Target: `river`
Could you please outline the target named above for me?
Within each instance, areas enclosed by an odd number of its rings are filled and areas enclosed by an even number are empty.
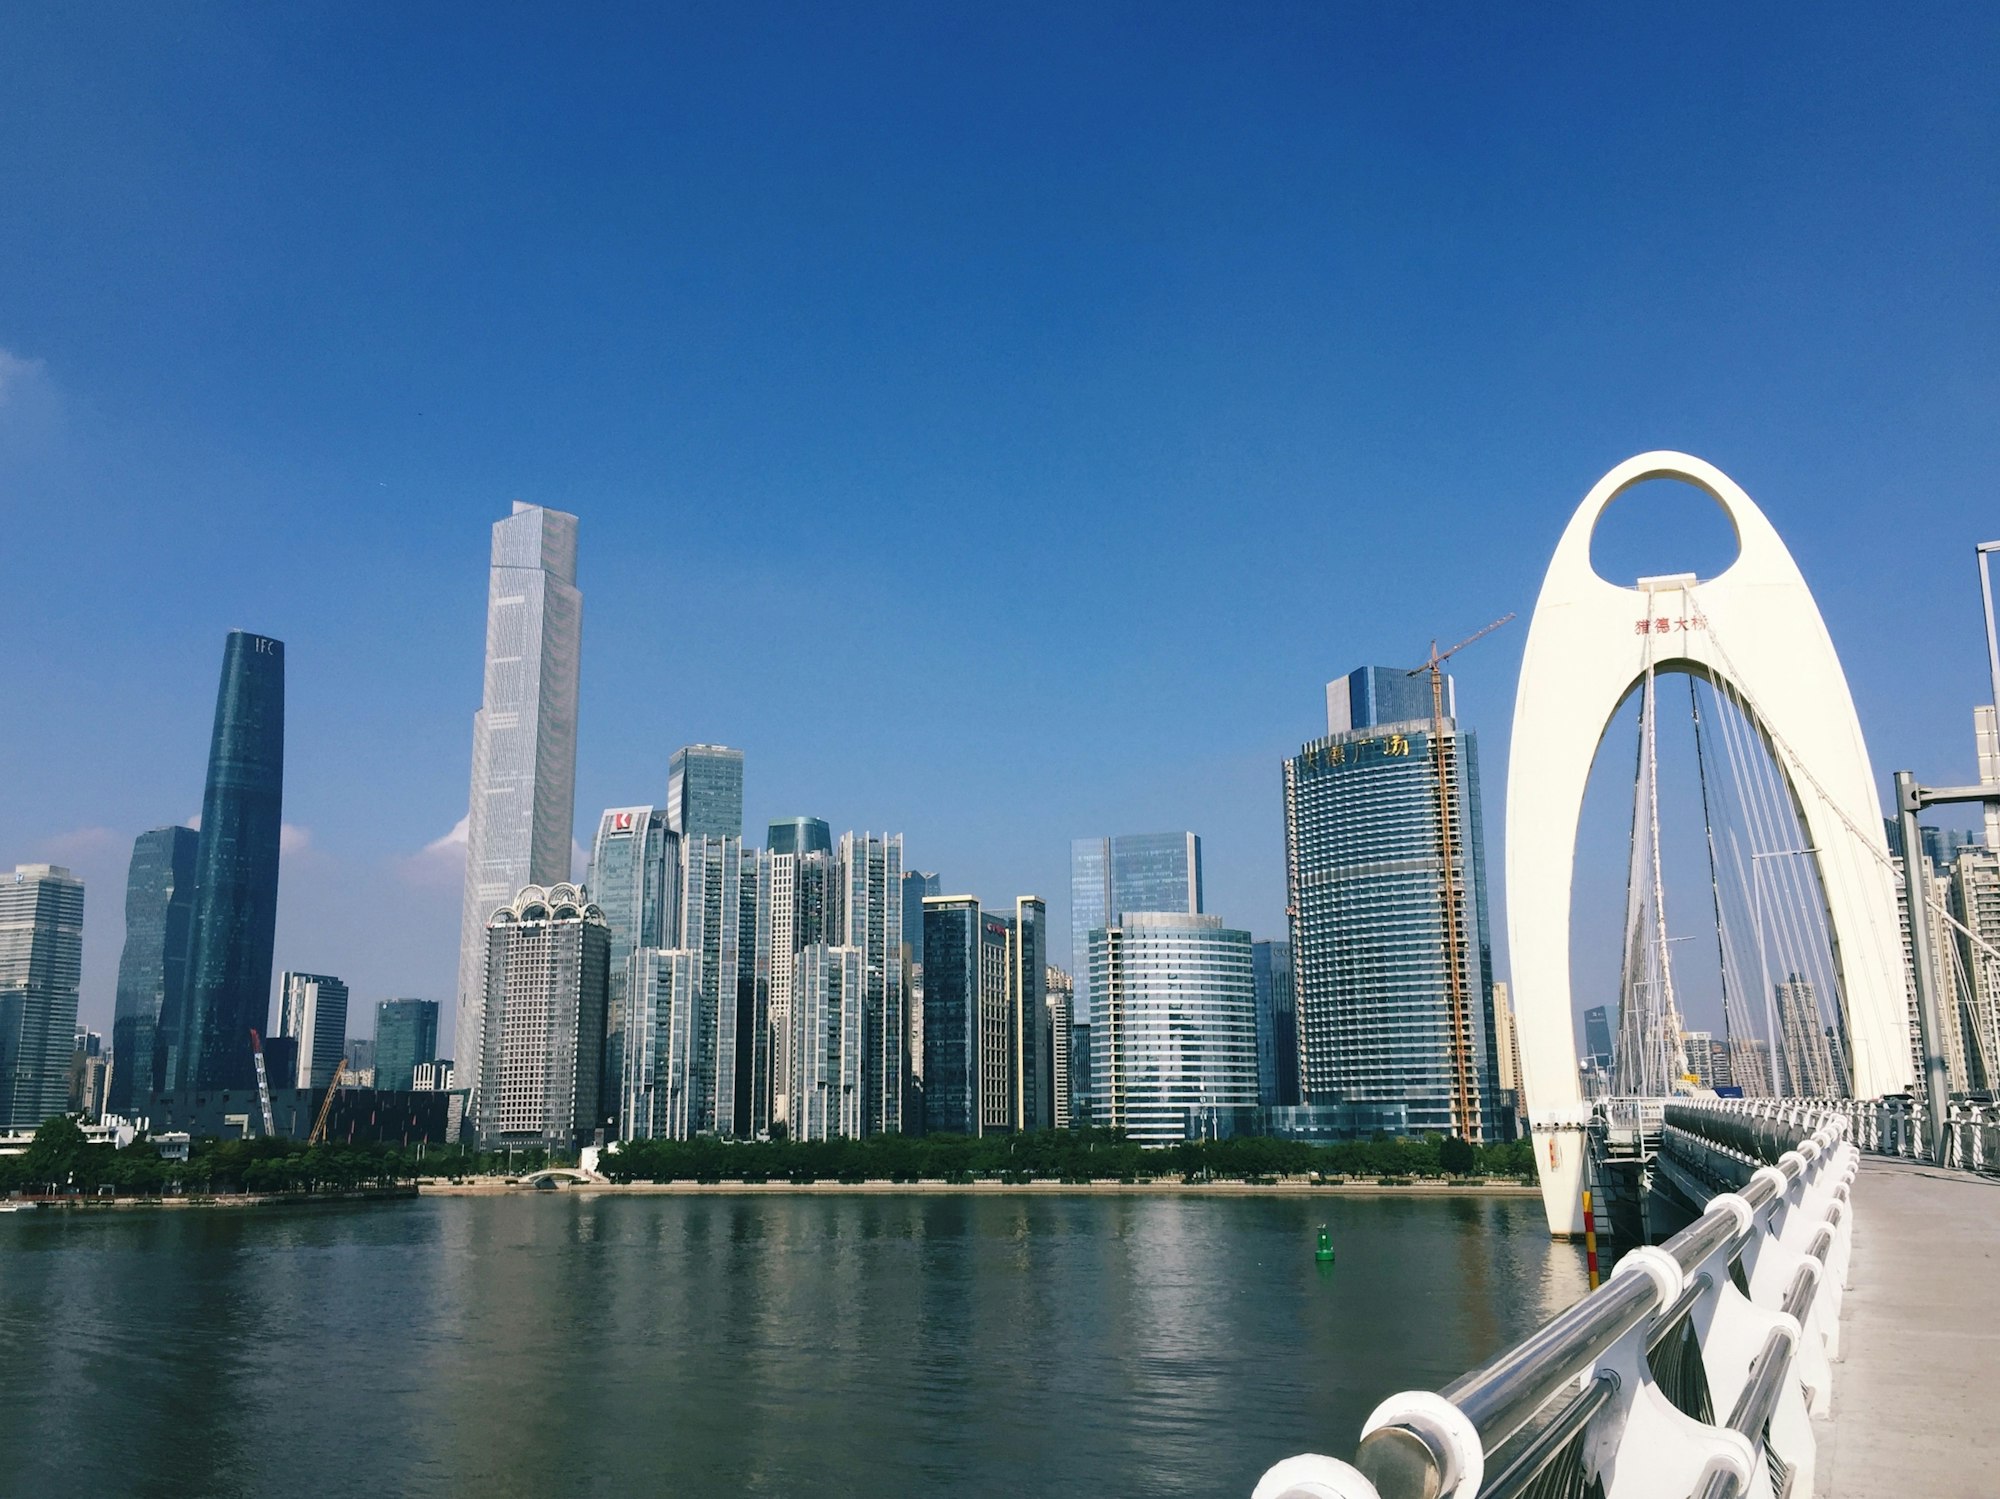
[[[1244,1498],[1269,1463],[1304,1449],[1349,1456],[1362,1418],[1395,1389],[1439,1386],[1575,1299],[1584,1289],[1579,1252],[1548,1242],[1537,1198],[1054,1196],[596,1196],[547,1193],[289,1209],[44,1212],[0,1215],[0,1494],[206,1498],[350,1495],[606,1496],[1061,1495]],[[1314,1263],[1315,1229],[1331,1225],[1339,1258],[1331,1272]]]

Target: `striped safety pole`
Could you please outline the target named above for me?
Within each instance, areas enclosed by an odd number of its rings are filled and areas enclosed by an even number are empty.
[[[1587,1187],[1582,1193],[1582,1207],[1589,1287],[1593,1291],[1600,1286],[1600,1272],[1591,1192]]]

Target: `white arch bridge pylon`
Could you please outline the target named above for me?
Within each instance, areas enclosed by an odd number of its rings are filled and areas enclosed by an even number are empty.
[[[1593,762],[1618,708],[1651,671],[1694,673],[1733,693],[1773,756],[1806,833],[1823,894],[1857,1096],[1880,1096],[1909,1087],[1913,1074],[1899,918],[1877,788],[1849,689],[1822,616],[1790,553],[1762,511],[1722,471],[1691,455],[1662,451],[1635,456],[1608,472],[1582,501],[1556,548],[1537,602],[1523,657],[1512,728],[1506,808],[1506,883],[1511,967],[1525,1094],[1550,1230],[1557,1234],[1581,1234],[1584,1105],[1575,1046],[1570,966],[1572,883],[1582,803]],[[1591,537],[1604,511],[1627,489],[1653,479],[1676,479],[1708,493],[1736,531],[1739,557],[1714,580],[1678,574],[1617,586],[1596,575],[1590,560]]]

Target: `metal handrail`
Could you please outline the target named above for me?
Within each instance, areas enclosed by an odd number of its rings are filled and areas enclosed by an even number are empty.
[[[1762,1451],[1764,1430],[1782,1394],[1796,1344],[1796,1335],[1788,1326],[1773,1328],[1751,1369],[1750,1375],[1725,1425],[1751,1442],[1753,1448]],[[1693,1499],[1739,1499],[1742,1489],[1737,1473],[1728,1468],[1712,1468],[1702,1481]]]
[[[1606,1373],[1600,1375],[1497,1475],[1482,1487],[1479,1499],[1516,1499],[1526,1492],[1577,1434],[1616,1392],[1619,1380],[1613,1375]]]

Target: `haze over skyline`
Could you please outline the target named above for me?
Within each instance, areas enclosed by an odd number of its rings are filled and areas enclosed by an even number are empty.
[[[451,998],[472,714],[479,701],[488,528],[516,498],[577,512],[584,623],[577,831],[603,807],[663,800],[671,750],[701,740],[745,749],[748,841],[779,815],[905,834],[907,863],[997,904],[1036,891],[1064,934],[1072,837],[1187,828],[1202,835],[1209,909],[1264,936],[1284,935],[1279,760],[1324,727],[1324,682],[1358,665],[1412,663],[1511,609],[1527,614],[1562,524],[1602,471],[1653,446],[1695,452],[1740,481],[1787,538],[1841,651],[1878,772],[1973,780],[1970,707],[1987,696],[1971,547],[1995,535],[1997,18],[1977,11],[1828,9],[1806,30],[1717,8],[1673,13],[1029,8],[981,13],[914,7],[859,17],[796,7],[606,12],[590,32],[524,11],[449,26],[397,10],[128,10],[114,33],[97,14],[23,9],[0,21],[0,479],[12,637],[0,673],[14,728],[0,752],[0,860],[64,862],[88,881],[82,1021],[108,1032],[131,838],[197,811],[224,632],[240,625],[285,640],[290,677],[277,966],[340,974],[355,992],[355,1033],[381,997]],[[1707,502],[1657,485],[1613,509],[1596,554],[1611,579],[1726,562],[1727,530]],[[1507,729],[1524,625],[1455,662],[1461,721],[1481,735],[1491,879],[1500,896]],[[1587,827],[1585,856],[1622,875],[1616,815]]]

